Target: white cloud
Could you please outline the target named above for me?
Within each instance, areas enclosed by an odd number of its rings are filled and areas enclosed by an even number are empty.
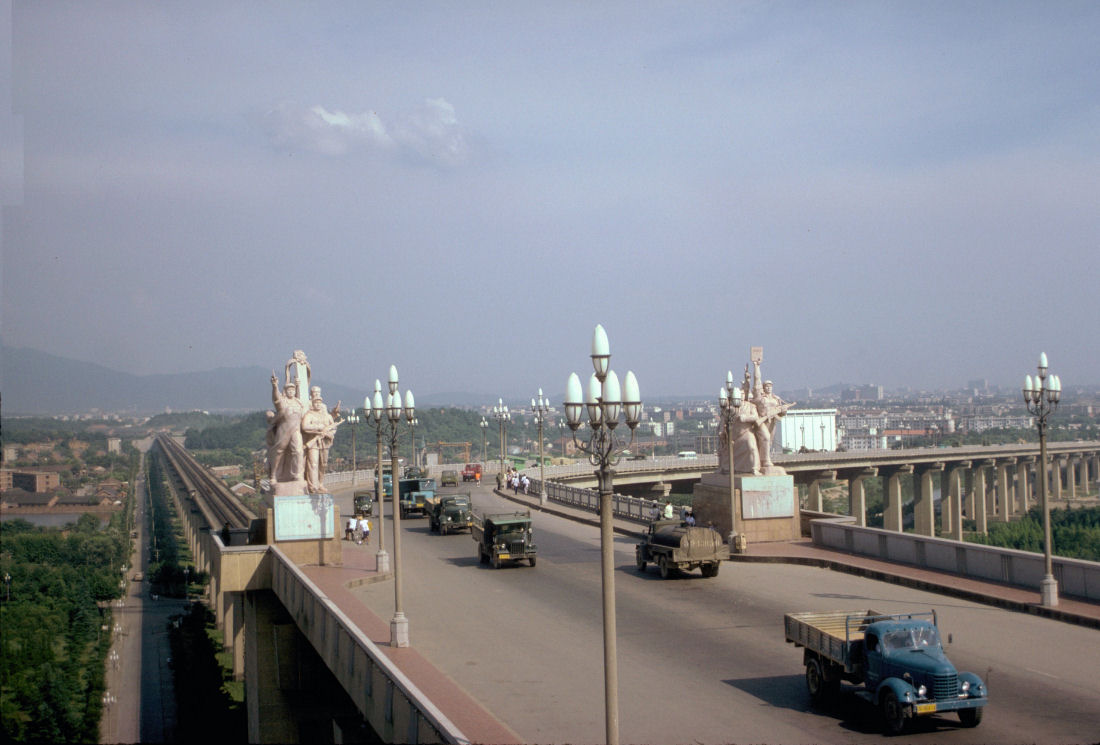
[[[271,142],[282,148],[306,150],[330,156],[341,156],[357,148],[378,152],[391,152],[413,156],[417,159],[447,166],[463,165],[469,159],[469,148],[452,104],[441,98],[426,100],[423,106],[404,116],[391,129],[374,111],[350,114],[338,109],[330,110],[321,105],[306,106],[289,102],[280,103],[267,113],[265,124]]]

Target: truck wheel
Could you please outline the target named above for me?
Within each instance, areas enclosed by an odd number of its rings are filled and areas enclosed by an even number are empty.
[[[529,562],[531,567],[535,567],[536,565],[536,557],[532,556],[533,557],[529,557]]]
[[[488,556],[484,551],[479,548],[479,563],[484,565],[488,563]]]
[[[647,566],[647,562],[639,555],[636,555],[636,567],[639,572],[645,572]]]
[[[666,579],[669,577],[670,571],[667,558],[666,556],[660,556],[657,562],[661,578]]]
[[[714,577],[718,576],[720,564],[716,563],[708,565],[702,565],[702,573],[704,577]]]
[[[900,734],[904,731],[906,723],[906,719],[903,708],[898,700],[896,695],[893,690],[886,689],[883,694],[881,704],[882,711],[885,722],[885,729],[887,734],[892,735],[896,735]]]
[[[965,727],[975,727],[981,723],[984,706],[970,709],[962,709],[957,712],[961,723]]]
[[[826,697],[827,690],[823,672],[820,661],[816,659],[809,659],[806,664],[806,686],[813,704],[819,704],[823,702]]]

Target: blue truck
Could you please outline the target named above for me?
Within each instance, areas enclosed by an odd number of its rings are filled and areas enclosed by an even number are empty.
[[[805,679],[811,699],[816,705],[837,693],[843,680],[861,686],[854,693],[882,711],[887,734],[901,734],[912,718],[954,711],[964,727],[975,727],[980,723],[988,694],[985,682],[973,672],[958,672],[945,655],[939,635],[935,612],[887,614],[869,610],[865,612],[840,611],[793,613],[784,616],[786,641],[804,649]]]
[[[399,482],[399,501],[401,518],[405,518],[412,514],[427,515],[428,502],[434,498],[436,490],[436,483],[434,479],[428,478],[401,478]]]

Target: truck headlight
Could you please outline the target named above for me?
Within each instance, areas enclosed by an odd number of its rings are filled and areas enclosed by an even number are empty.
[[[968,681],[963,681],[961,685],[961,689],[964,694],[969,692],[970,686],[970,682]]]
[[[919,698],[925,698],[927,694],[927,689],[925,685],[920,685],[917,690],[917,694]]]

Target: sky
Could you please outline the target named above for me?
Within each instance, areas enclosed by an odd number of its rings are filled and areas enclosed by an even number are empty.
[[[619,378],[631,369],[646,395],[714,395],[731,369],[739,379],[752,346],[764,347],[763,372],[780,390],[845,383],[956,389],[975,379],[1020,386],[1044,350],[1065,388],[1100,380],[1100,2],[660,2],[479,2],[78,2],[0,0],[0,171],[3,342],[142,375],[256,365],[281,370],[294,349],[305,350],[316,378],[369,389],[396,364],[403,388],[422,396],[454,392],[559,399],[571,371],[587,380],[593,328],[603,324]]]

